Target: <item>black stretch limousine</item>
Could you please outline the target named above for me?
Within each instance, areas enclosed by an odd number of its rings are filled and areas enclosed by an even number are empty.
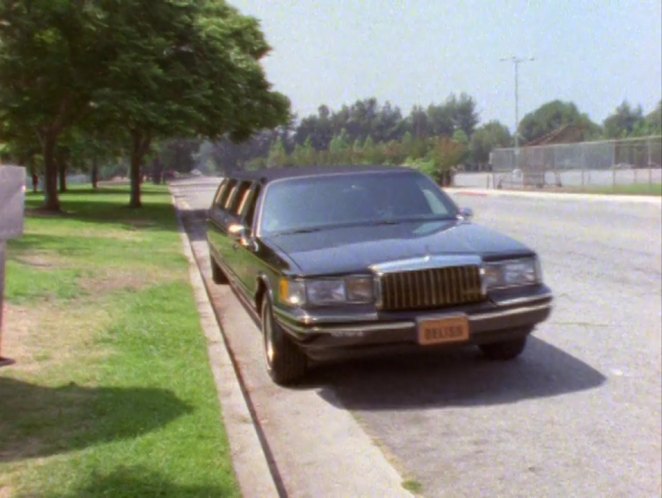
[[[267,368],[274,381],[285,385],[304,376],[309,358],[318,359],[368,349],[392,350],[477,344],[488,358],[506,360],[520,355],[535,324],[548,318],[553,294],[543,283],[539,260],[535,252],[515,240],[472,223],[470,209],[461,210],[429,177],[407,168],[355,167],[347,168],[289,169],[242,172],[222,180],[209,211],[208,239],[214,282],[232,284],[237,294],[261,322]]]

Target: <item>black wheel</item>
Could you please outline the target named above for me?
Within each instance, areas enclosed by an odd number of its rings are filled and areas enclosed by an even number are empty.
[[[527,340],[527,337],[520,338],[494,343],[481,345],[479,346],[484,355],[490,359],[493,360],[507,361],[515,358],[521,354],[525,348]]]
[[[261,315],[261,324],[264,341],[264,347],[267,369],[274,382],[280,385],[288,385],[305,376],[307,360],[305,354],[292,341],[273,318],[273,313],[269,299],[265,297],[262,304]]]
[[[215,284],[227,284],[228,282],[227,276],[225,274],[218,264],[217,264],[214,259],[210,254],[210,261],[212,273],[212,278]]]

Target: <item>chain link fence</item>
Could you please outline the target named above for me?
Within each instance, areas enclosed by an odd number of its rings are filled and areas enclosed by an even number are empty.
[[[630,139],[521,147],[517,150],[513,148],[495,149],[490,156],[492,171],[491,178],[486,178],[486,185],[495,188],[508,188],[601,187],[632,184],[659,184],[662,180],[662,135]]]

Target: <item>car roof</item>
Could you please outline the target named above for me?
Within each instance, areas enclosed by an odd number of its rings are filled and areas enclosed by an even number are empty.
[[[278,179],[314,176],[321,176],[342,174],[365,173],[413,172],[416,171],[408,167],[375,166],[325,166],[303,167],[271,168],[253,171],[237,171],[226,174],[226,178],[230,178],[239,180],[258,181],[264,184]]]

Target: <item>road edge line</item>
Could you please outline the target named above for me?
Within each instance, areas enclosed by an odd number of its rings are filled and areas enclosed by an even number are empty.
[[[171,190],[171,201],[175,211],[179,232],[184,254],[189,264],[189,278],[194,294],[202,328],[207,340],[209,363],[215,383],[223,421],[230,446],[233,468],[243,496],[248,498],[253,497],[276,497],[281,496],[261,440],[254,423],[254,416],[248,405],[242,386],[215,312],[210,302],[207,289],[192,251],[190,238],[185,228],[180,209]]]

